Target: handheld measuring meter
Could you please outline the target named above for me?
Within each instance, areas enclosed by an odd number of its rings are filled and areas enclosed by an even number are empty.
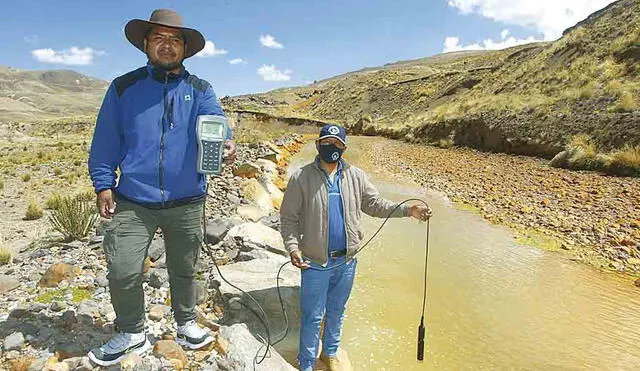
[[[212,174],[217,175],[222,172],[224,144],[226,140],[228,128],[227,120],[224,116],[214,115],[199,115],[197,119],[196,131],[198,147],[198,155],[197,170],[199,173],[208,175]]]

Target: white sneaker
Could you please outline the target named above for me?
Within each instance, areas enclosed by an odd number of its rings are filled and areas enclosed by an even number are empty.
[[[190,349],[198,349],[203,347],[214,341],[214,338],[210,332],[202,328],[198,325],[193,320],[188,322],[184,325],[177,327],[177,343],[181,345]]]
[[[87,356],[95,363],[101,366],[109,366],[117,363],[129,353],[133,352],[139,355],[143,354],[150,349],[150,344],[144,332],[136,333],[128,333],[120,332],[113,337],[105,344],[98,348],[91,350]]]

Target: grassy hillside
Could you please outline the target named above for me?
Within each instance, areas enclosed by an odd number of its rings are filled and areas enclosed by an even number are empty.
[[[369,68],[317,82],[307,86],[274,90],[268,93],[225,98],[222,103],[231,110],[262,112],[277,116],[294,117],[341,123],[349,127],[352,133],[380,134],[412,141],[461,145],[492,151],[536,155],[550,158],[564,149],[575,135],[586,135],[600,151],[611,151],[629,145],[640,146],[640,128],[637,123],[640,112],[640,3],[636,0],[620,0],[567,30],[562,38],[554,42],[530,44],[499,51],[449,53],[416,60],[390,64],[376,68]]]
[[[108,86],[107,82],[85,76],[76,72],[68,70],[58,70],[26,71],[0,66],[0,121],[13,121],[28,122],[47,118],[66,117],[82,115],[91,115],[96,113]]]

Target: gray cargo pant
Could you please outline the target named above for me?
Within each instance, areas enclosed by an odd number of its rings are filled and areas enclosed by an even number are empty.
[[[149,246],[158,227],[163,231],[166,253],[166,260],[169,276],[172,309],[177,323],[181,325],[195,318],[196,291],[195,280],[197,263],[202,240],[201,220],[202,214],[202,202],[162,209],[149,209],[118,197],[115,215],[105,228],[103,245],[106,256],[111,299],[116,315],[116,325],[120,331],[131,333],[144,331],[145,312],[142,279],[144,261],[147,256]]]

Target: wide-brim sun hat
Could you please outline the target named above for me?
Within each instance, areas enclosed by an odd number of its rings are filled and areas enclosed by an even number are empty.
[[[200,32],[192,28],[184,26],[182,18],[178,13],[170,9],[155,9],[152,13],[148,20],[134,19],[129,21],[125,27],[125,36],[135,47],[144,52],[144,40],[150,29],[154,26],[162,26],[181,30],[186,45],[185,58],[188,58],[196,54],[204,48],[205,44],[205,38]]]

